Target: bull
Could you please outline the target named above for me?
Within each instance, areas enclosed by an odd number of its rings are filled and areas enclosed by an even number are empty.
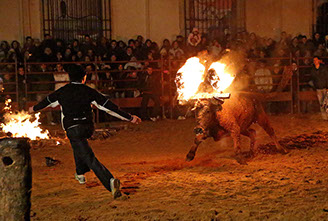
[[[252,157],[255,153],[256,135],[256,131],[249,127],[254,123],[259,124],[271,138],[274,142],[278,151],[282,153],[287,153],[287,150],[279,144],[273,128],[272,127],[259,99],[257,99],[255,95],[241,93],[232,95],[230,99],[224,101],[219,99],[212,98],[210,99],[198,100],[195,105],[194,109],[196,112],[196,117],[197,125],[194,129],[196,136],[194,140],[194,143],[187,155],[186,160],[189,161],[193,160],[198,147],[205,139],[212,137],[215,141],[219,141],[224,136],[230,134],[233,140],[236,159],[239,164],[247,164],[245,158],[241,152],[240,138],[241,134],[250,138],[250,148],[249,152]]]

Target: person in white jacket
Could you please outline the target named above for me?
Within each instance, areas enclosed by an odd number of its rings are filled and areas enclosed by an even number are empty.
[[[187,40],[189,45],[194,46],[194,47],[198,45],[201,41],[201,34],[199,32],[198,28],[196,28],[194,27],[192,31],[189,35]]]

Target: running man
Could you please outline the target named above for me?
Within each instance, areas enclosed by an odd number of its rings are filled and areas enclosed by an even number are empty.
[[[107,168],[98,161],[88,143],[87,139],[91,137],[94,131],[93,112],[92,113],[91,103],[99,109],[104,111],[111,115],[123,120],[136,124],[141,122],[140,118],[134,115],[131,115],[121,110],[113,103],[103,95],[97,91],[85,85],[86,79],[86,74],[83,68],[77,65],[72,65],[69,70],[70,83],[60,88],[49,95],[46,98],[36,105],[29,108],[29,112],[31,113],[39,111],[47,107],[61,106],[61,117],[62,125],[70,141],[73,150],[76,167],[75,179],[79,181],[80,184],[85,184],[85,179],[84,174],[92,170],[107,190],[111,192],[114,197],[114,199],[121,196],[120,188],[120,181],[114,178]]]

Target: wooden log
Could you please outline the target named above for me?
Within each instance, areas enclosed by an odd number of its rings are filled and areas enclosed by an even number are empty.
[[[30,152],[30,146],[27,138],[4,138],[0,140],[0,210],[0,220],[11,221],[30,220],[30,209],[31,205],[30,201],[32,181],[32,174]]]

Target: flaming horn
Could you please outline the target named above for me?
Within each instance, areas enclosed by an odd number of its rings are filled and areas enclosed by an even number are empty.
[[[229,99],[230,97],[230,93],[223,93],[223,91],[229,87],[233,81],[235,77],[226,71],[226,65],[222,63],[218,62],[213,62],[207,70],[205,66],[206,60],[202,63],[199,57],[193,57],[188,59],[184,65],[178,70],[177,75],[176,82],[178,94],[178,99],[181,105],[191,100],[211,99],[213,98],[218,100]]]

